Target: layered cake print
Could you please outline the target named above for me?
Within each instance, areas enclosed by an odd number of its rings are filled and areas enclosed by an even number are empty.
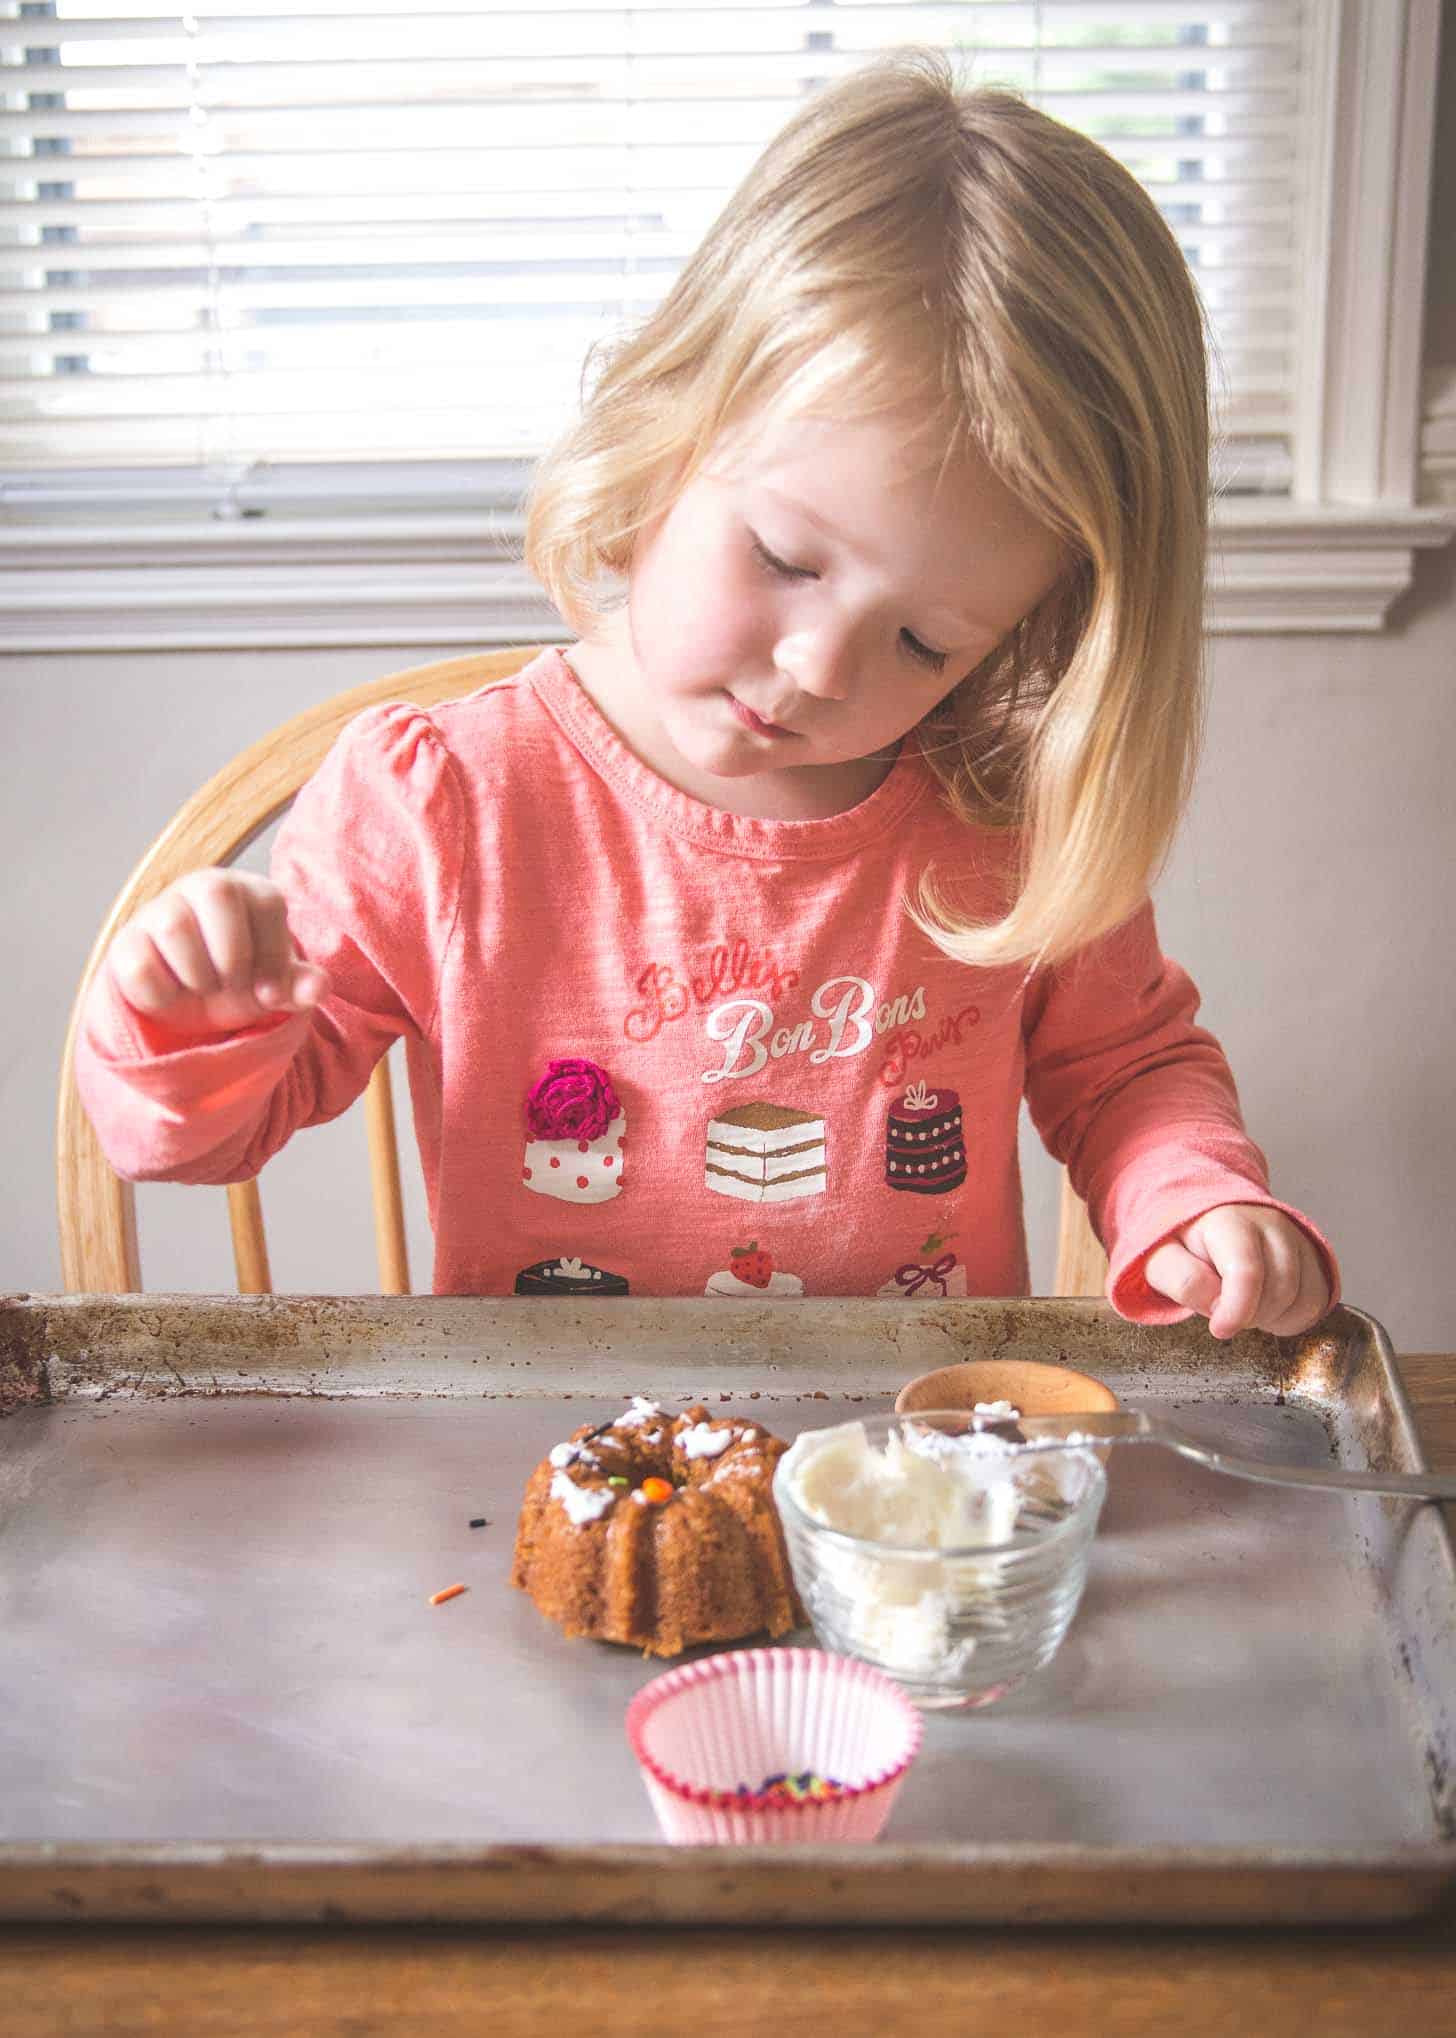
[[[542,1078],[535,1084],[526,1099],[527,1138],[522,1177],[524,1187],[570,1203],[600,1203],[619,1194],[623,1177],[622,1145],[626,1127],[625,1114],[607,1072],[594,1062],[579,1057],[550,1060]]]
[[[731,1107],[709,1123],[706,1138],[705,1185],[719,1193],[752,1202],[780,1202],[824,1193],[827,1185],[826,1130],[824,1119],[794,1108],[761,1101]]]
[[[944,1193],[965,1183],[967,1172],[961,1107],[957,1092],[946,1089],[931,1090],[923,1081],[908,1088],[889,1108],[887,1126],[886,1181],[890,1187],[922,1194]]]

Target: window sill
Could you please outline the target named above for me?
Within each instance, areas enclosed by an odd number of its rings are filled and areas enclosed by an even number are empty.
[[[561,640],[561,622],[519,563],[519,524],[454,513],[394,519],[273,518],[198,525],[15,527],[0,534],[0,646],[11,653],[371,646],[433,647]],[[1456,529],[1456,507],[1312,507],[1247,498],[1221,502],[1215,516],[1207,626],[1212,634],[1374,632],[1385,627],[1391,607],[1410,584],[1417,549],[1443,545]]]
[[[1323,505],[1316,507],[1245,500],[1221,503],[1215,514],[1209,578],[1208,629],[1212,635],[1378,632],[1386,627],[1392,607],[1411,585],[1417,550],[1443,546],[1456,530],[1456,507],[1437,504],[1416,507]]]

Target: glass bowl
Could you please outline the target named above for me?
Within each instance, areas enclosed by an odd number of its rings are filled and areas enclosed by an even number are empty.
[[[1082,1597],[1089,1557],[1106,1490],[1104,1469],[1094,1450],[1015,1451],[982,1434],[970,1410],[885,1415],[805,1433],[778,1463],[773,1484],[795,1582],[822,1647],[869,1663],[894,1679],[922,1710],[977,1708],[1000,1699],[1053,1659]],[[923,1481],[940,1477],[940,1467],[957,1495],[951,1519],[928,1527]],[[874,1537],[832,1523],[863,1521],[866,1492],[875,1494]]]

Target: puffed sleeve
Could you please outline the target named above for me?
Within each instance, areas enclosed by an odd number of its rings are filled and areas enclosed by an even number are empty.
[[[1147,1324],[1180,1322],[1192,1313],[1148,1288],[1144,1270],[1151,1251],[1210,1209],[1228,1203],[1258,1204],[1281,1210],[1310,1237],[1325,1262],[1334,1301],[1338,1296],[1338,1270],[1332,1250],[1308,1219],[1270,1193],[1266,1160],[1244,1129],[1232,1073],[1215,1037],[1195,1023],[1200,997],[1186,972],[1161,954],[1150,904],[1119,928],[1062,965],[1035,974],[1025,1003],[1026,1095],[1031,1117],[1050,1152],[1063,1163],[1109,1256],[1108,1298],[1124,1317]]]
[[[376,1062],[403,1033],[428,1038],[435,1024],[441,977],[459,908],[467,811],[454,760],[432,719],[415,708],[397,705],[370,710],[348,725],[280,828],[271,873],[285,895],[292,937],[303,956],[329,971],[330,995],[311,1013],[283,1015],[223,1036],[184,1039],[126,1005],[105,969],[94,980],[79,1032],[76,1068],[80,1091],[112,1167],[127,1178],[227,1183],[254,1176],[296,1129],[335,1118],[361,1093]]]

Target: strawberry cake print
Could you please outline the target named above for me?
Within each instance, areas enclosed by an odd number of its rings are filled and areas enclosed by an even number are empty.
[[[803,1296],[805,1286],[799,1277],[776,1269],[771,1253],[754,1240],[746,1245],[735,1245],[729,1250],[729,1267],[709,1277],[704,1293],[708,1296],[748,1298]]]
[[[826,1129],[824,1118],[791,1106],[760,1101],[729,1107],[710,1122],[706,1133],[705,1186],[721,1194],[751,1202],[780,1202],[824,1194],[827,1186]]]
[[[933,1300],[951,1297],[965,1298],[968,1292],[966,1270],[948,1244],[955,1232],[943,1233],[933,1230],[910,1258],[897,1267],[892,1277],[876,1291],[879,1298]]]
[[[887,1118],[885,1179],[889,1187],[919,1194],[944,1194],[962,1185],[968,1177],[961,1107],[957,1091],[941,1088],[931,1089],[924,1081],[911,1086],[890,1105]]]
[[[594,1062],[580,1058],[553,1059],[526,1098],[527,1135],[522,1176],[523,1185],[534,1192],[568,1202],[598,1204],[618,1195],[622,1186],[626,1116],[608,1073]]]

